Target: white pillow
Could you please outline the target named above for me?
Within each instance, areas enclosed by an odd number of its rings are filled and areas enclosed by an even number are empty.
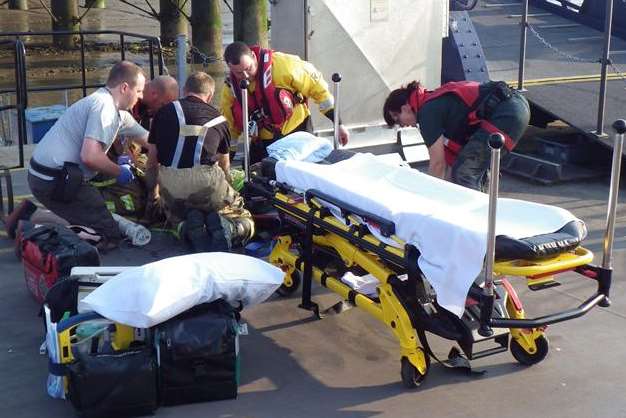
[[[241,302],[245,307],[263,302],[282,284],[284,275],[282,270],[262,260],[238,254],[216,252],[195,254],[174,257],[126,270],[103,284],[79,302],[79,311],[92,310],[111,320],[134,327],[147,328],[165,321],[199,304],[213,301],[222,298],[234,305]]]
[[[321,161],[331,153],[333,147],[329,140],[315,136],[310,133],[300,131],[288,135],[274,142],[267,147],[268,156],[277,160],[292,160],[312,162],[317,162]]]

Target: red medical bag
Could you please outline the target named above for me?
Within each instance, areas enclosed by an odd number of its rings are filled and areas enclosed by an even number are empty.
[[[22,226],[21,237],[19,244],[24,270],[26,285],[34,297],[39,303],[43,303],[45,297],[49,289],[58,281],[69,276],[72,267],[79,266],[100,266],[99,254],[96,248],[81,239],[72,231],[64,226],[56,225],[35,225],[25,221]]]

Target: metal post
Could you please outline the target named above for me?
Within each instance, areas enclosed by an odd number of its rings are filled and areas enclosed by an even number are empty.
[[[613,153],[612,167],[607,215],[606,227],[604,237],[602,267],[605,269],[612,269],[612,255],[616,217],[616,209],[618,198],[619,187],[624,136],[626,132],[626,121],[622,120],[618,120],[612,125],[616,132]]]
[[[244,79],[240,83],[243,115],[242,116],[243,120],[242,122],[244,138],[244,166],[245,180],[247,183],[250,179],[249,175],[250,167],[250,147],[249,124],[248,97],[248,91],[249,81]]]
[[[338,73],[334,73],[332,76],[332,80],[334,83],[334,119],[333,123],[334,127],[334,134],[333,147],[335,150],[339,148],[339,143],[340,145],[339,138],[339,83],[343,77]]]
[[[16,85],[16,105],[18,128],[18,141],[19,167],[24,167],[24,151],[23,147],[27,140],[26,119],[25,112],[28,105],[28,99],[26,73],[25,50],[23,42],[18,37],[15,44],[15,53],[16,65],[15,69]]]
[[[603,129],[604,121],[604,113],[606,101],[607,69],[610,58],[610,46],[612,27],[613,5],[613,0],[606,0],[605,23],[605,34],[604,47],[602,59],[601,77],[598,107],[598,115],[596,131],[596,135],[600,136],[604,135]]]
[[[527,40],[528,18],[528,6],[529,0],[523,0],[523,8],[521,24],[520,47],[518,67],[518,84],[517,88],[520,92],[524,90],[524,78],[525,66],[526,50]]]
[[[183,94],[183,88],[185,81],[187,70],[186,55],[187,57],[187,36],[184,34],[179,34],[177,37],[177,51],[176,56],[177,74],[177,78],[179,86],[179,91],[181,98]]]
[[[125,41],[124,34],[120,34],[120,46],[121,60],[125,60],[125,49],[124,45]]]
[[[158,61],[159,75],[163,75],[164,73],[169,76],[169,73],[165,65],[162,50],[162,45],[160,40],[157,36],[156,41],[158,49]]]
[[[82,85],[83,97],[87,96],[86,78],[85,57],[85,47],[84,36],[81,32],[80,36],[80,40],[81,46],[80,50],[81,64],[81,75]]]
[[[487,240],[487,248],[485,260],[485,277],[481,307],[481,323],[478,333],[483,336],[491,336],[493,332],[489,325],[493,309],[494,297],[493,270],[495,254],[497,204],[499,184],[500,162],[500,150],[504,143],[504,136],[498,132],[490,136],[489,141],[489,145],[491,149],[491,161],[490,172],[489,195],[488,223]]]
[[[154,79],[154,54],[153,41],[149,39],[148,45],[149,43],[149,61],[150,75],[150,79]]]

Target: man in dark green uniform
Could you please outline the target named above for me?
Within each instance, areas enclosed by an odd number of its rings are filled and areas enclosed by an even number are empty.
[[[396,124],[403,126],[418,126],[429,152],[429,174],[441,178],[446,178],[447,167],[451,167],[450,178],[452,182],[477,190],[484,190],[488,180],[488,172],[490,164],[490,152],[487,140],[492,133],[501,133],[505,139],[505,145],[501,154],[505,154],[514,148],[527,127],[530,116],[529,104],[523,96],[502,82],[490,82],[482,84],[474,82],[450,82],[432,91],[427,91],[415,80],[406,87],[392,91],[385,102],[383,112],[385,120],[390,127]]]

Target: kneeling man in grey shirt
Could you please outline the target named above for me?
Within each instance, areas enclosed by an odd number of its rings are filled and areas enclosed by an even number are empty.
[[[150,148],[147,142],[148,132],[136,122],[128,111],[141,98],[145,83],[145,77],[141,68],[129,61],[121,61],[111,69],[105,86],[70,106],[35,148],[29,167],[28,182],[33,195],[47,208],[70,223],[91,227],[104,237],[101,245],[104,250],[114,248],[121,238],[117,224],[109,212],[101,195],[88,181],[100,172],[117,178],[118,183],[125,184],[134,179],[127,160],[113,162],[105,155],[119,133],[145,147]]]

